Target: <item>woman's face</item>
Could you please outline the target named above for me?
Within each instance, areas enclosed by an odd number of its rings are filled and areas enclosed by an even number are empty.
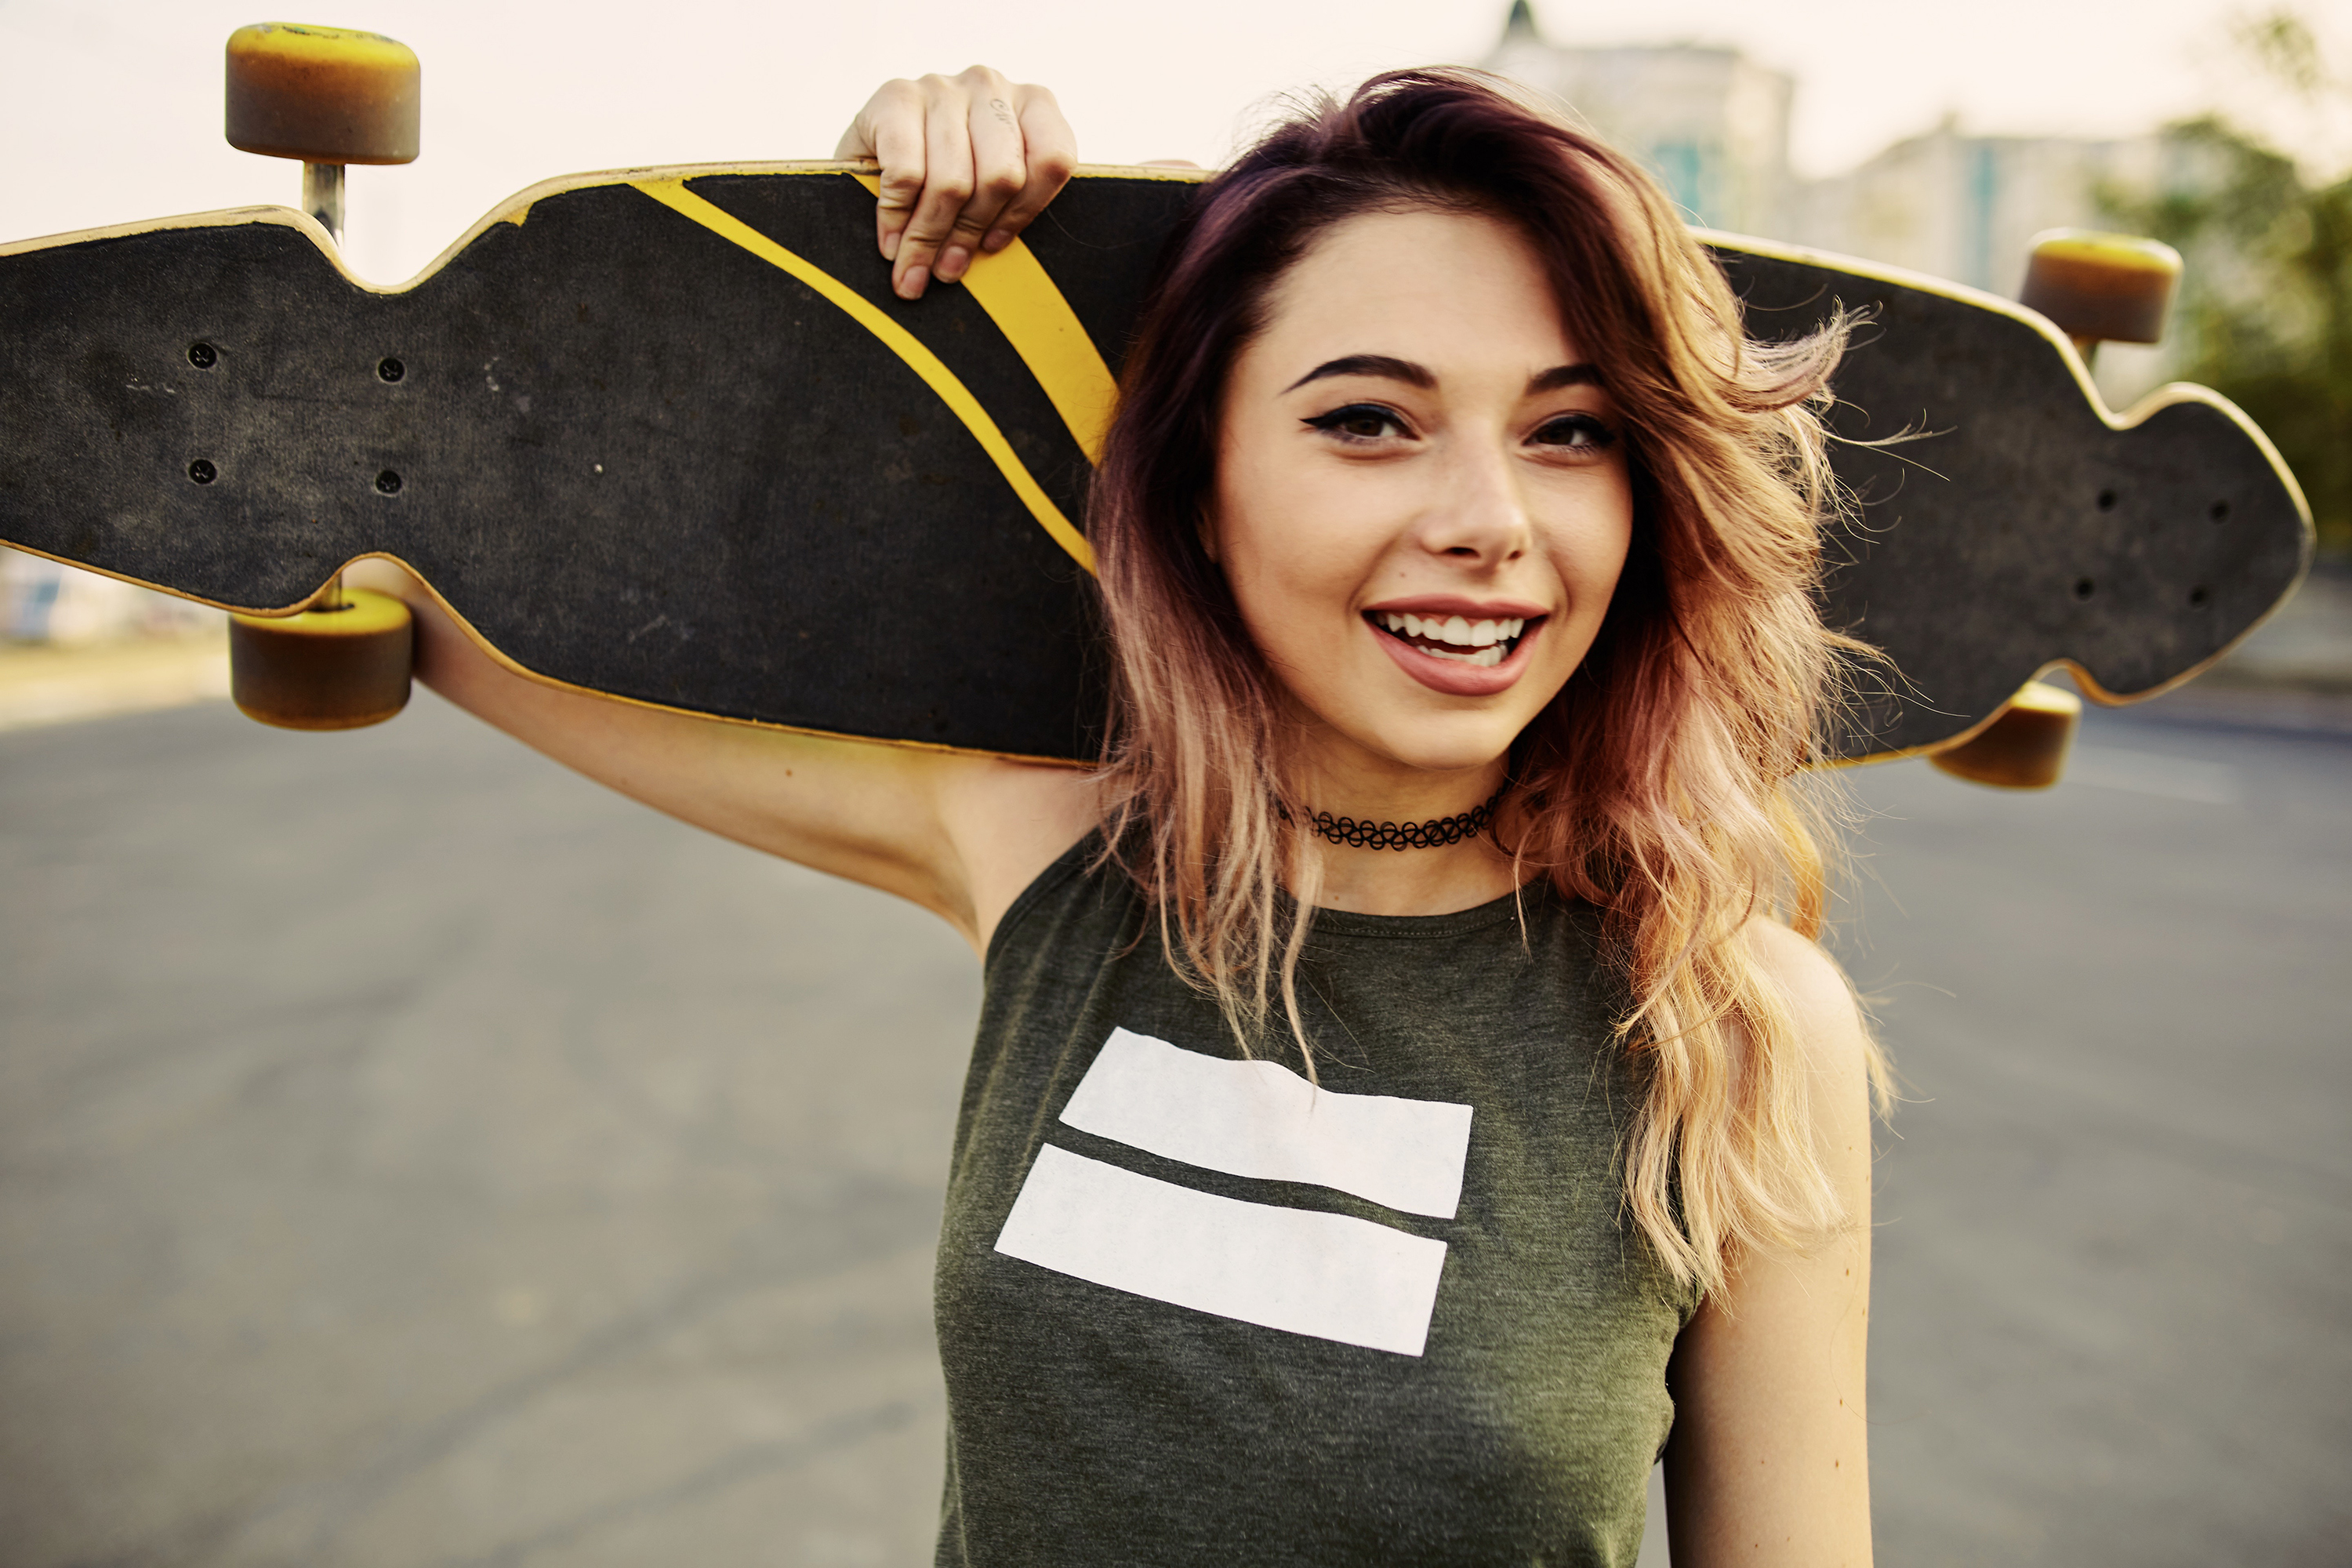
[[[1374,791],[1412,773],[1486,771],[1565,682],[1595,637],[1629,547],[1633,502],[1619,422],[1592,364],[1567,337],[1536,257],[1512,226],[1486,216],[1412,210],[1360,216],[1329,229],[1273,289],[1265,329],[1237,359],[1225,391],[1214,505],[1202,538],[1226,575],[1252,636],[1306,720],[1310,766],[1325,784]]]

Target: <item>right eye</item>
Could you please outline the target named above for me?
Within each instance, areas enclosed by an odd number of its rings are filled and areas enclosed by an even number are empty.
[[[1380,405],[1352,404],[1304,420],[1309,426],[1354,441],[1373,441],[1408,434],[1400,416],[1392,410]]]

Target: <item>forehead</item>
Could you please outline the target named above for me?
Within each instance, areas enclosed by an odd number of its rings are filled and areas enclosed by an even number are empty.
[[[1556,300],[1532,247],[1515,226],[1484,214],[1413,209],[1360,215],[1327,228],[1270,292],[1265,327],[1252,346],[1277,362],[1306,354],[1318,363],[1339,354],[1381,352],[1438,368],[1487,362],[1518,374],[1577,360],[1560,321]]]

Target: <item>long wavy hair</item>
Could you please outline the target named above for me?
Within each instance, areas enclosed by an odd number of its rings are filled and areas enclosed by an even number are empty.
[[[1800,342],[1751,343],[1722,272],[1640,167],[1501,80],[1465,69],[1391,72],[1289,118],[1207,184],[1166,248],[1121,379],[1121,397],[1089,501],[1115,689],[1105,751],[1108,852],[1156,903],[1168,961],[1218,1002],[1245,1049],[1280,1017],[1307,1051],[1295,977],[1317,890],[1286,752],[1282,684],[1253,643],[1199,527],[1213,498],[1222,394],[1235,359],[1264,325],[1270,289],[1327,229],[1362,213],[1421,208],[1487,214],[1517,228],[1549,279],[1568,338],[1597,367],[1625,426],[1636,501],[1632,549],[1598,637],[1580,668],[1512,747],[1517,854],[1526,869],[1601,910],[1604,947],[1627,988],[1618,1045],[1633,1058],[1643,1092],[1622,1156],[1629,1211],[1677,1281],[1711,1289],[1743,1247],[1803,1244],[1843,1219],[1813,1150],[1804,1057],[1785,996],[1754,958],[1741,928],[1761,913],[1817,934],[1827,900],[1822,813],[1794,776],[1814,758],[1841,653],[1861,649],[1823,626],[1815,607],[1822,520],[1835,502],[1816,410],[1845,340],[1843,320]]]

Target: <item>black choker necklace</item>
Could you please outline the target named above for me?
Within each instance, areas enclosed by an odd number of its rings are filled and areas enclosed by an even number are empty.
[[[1480,805],[1462,814],[1415,823],[1362,822],[1321,812],[1311,813],[1307,826],[1318,837],[1348,847],[1398,850],[1452,846],[1484,832],[1490,824],[1507,784]]]

